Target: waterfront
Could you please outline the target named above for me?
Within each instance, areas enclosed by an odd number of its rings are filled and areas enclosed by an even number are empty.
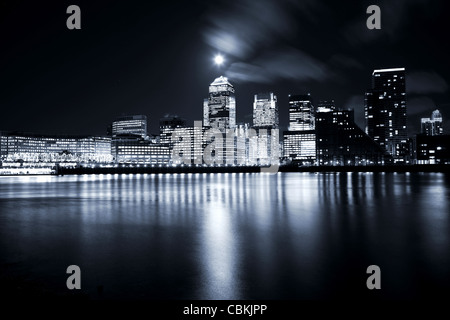
[[[377,297],[395,299],[449,297],[450,283],[450,176],[442,173],[281,173],[274,175],[254,173],[223,173],[219,174],[155,174],[0,177],[0,261],[3,274],[22,276],[29,281],[39,283],[47,292],[66,293],[66,267],[72,264],[80,265],[82,273],[82,293],[93,299],[353,299]],[[366,288],[366,267],[372,264],[380,265],[382,275],[382,290],[374,293]]]

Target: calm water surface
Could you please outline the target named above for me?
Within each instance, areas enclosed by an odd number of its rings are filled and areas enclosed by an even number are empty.
[[[0,269],[3,274],[23,276],[42,285],[50,292],[66,292],[66,267],[72,264],[80,266],[82,274],[82,291],[92,299],[346,299],[378,297],[396,299],[450,297],[450,175],[443,174],[347,173],[336,174],[280,173],[276,175],[256,174],[169,174],[14,177],[0,177]],[[366,269],[370,264],[380,265],[382,289],[375,293],[366,288]],[[101,295],[97,290],[97,286],[104,286]]]

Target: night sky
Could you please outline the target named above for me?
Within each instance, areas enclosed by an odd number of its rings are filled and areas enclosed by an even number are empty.
[[[105,135],[107,126],[114,118],[123,114],[146,114],[149,119],[149,133],[159,134],[158,119],[167,114],[182,116],[191,126],[194,120],[202,120],[202,104],[208,93],[208,86],[217,76],[226,75],[236,90],[237,122],[251,122],[253,94],[272,90],[278,97],[281,125],[285,130],[288,120],[288,94],[311,93],[314,101],[334,99],[338,107],[354,108],[358,124],[363,127],[364,92],[370,87],[373,68],[405,67],[407,71],[407,102],[409,134],[419,131],[421,117],[428,117],[435,108],[442,110],[445,133],[450,133],[450,97],[448,84],[450,80],[449,9],[445,1],[425,0],[348,1],[292,0],[195,1],[40,1],[0,0],[0,130],[44,133]],[[381,7],[381,30],[367,30],[366,25],[366,9],[371,3]],[[71,3],[81,7],[81,30],[70,30],[66,28],[67,8]],[[219,68],[212,61],[217,52],[225,56],[225,64]]]

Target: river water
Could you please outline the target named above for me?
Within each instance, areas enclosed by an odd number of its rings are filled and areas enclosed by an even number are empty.
[[[375,297],[385,299],[450,298],[450,176],[442,173],[339,173],[335,174],[283,173],[272,175],[257,173],[237,174],[163,174],[0,177],[0,262],[3,275],[23,278],[57,294],[66,292],[66,267],[77,264],[81,269],[81,292],[91,299],[368,299]],[[367,290],[368,265],[378,265],[381,271],[381,290]]]

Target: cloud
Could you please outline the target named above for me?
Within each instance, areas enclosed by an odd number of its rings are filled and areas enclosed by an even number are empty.
[[[274,41],[281,37],[288,37],[293,31],[294,20],[287,9],[286,4],[291,1],[285,0],[277,1],[261,0],[257,1],[251,0],[238,1],[218,3],[212,11],[207,14],[207,20],[211,26],[205,30],[203,36],[207,43],[221,52],[237,57],[244,58],[252,54],[261,47],[268,46]]]
[[[210,29],[204,33],[205,41],[220,52],[230,55],[238,57],[244,57],[250,53],[252,49],[252,42],[246,41],[242,37],[238,37],[228,30],[227,31],[214,29]]]
[[[298,27],[301,22],[320,24],[320,14],[327,8],[317,0],[305,0],[301,1],[293,0],[246,0],[232,1],[226,0],[224,1],[217,1],[205,15],[206,21],[208,26],[203,33],[203,38],[208,44],[222,53],[243,59],[247,59],[265,48],[270,48],[273,44],[283,40],[289,40],[298,35]]]
[[[328,70],[327,66],[323,63],[300,50],[290,47],[284,47],[284,48],[268,51],[255,58],[252,63],[248,63],[240,62],[232,64],[225,73],[229,77],[239,81],[243,81],[261,83],[269,83],[275,80],[285,79],[290,80],[301,81],[314,80],[318,81],[326,79],[332,76],[332,72]]]
[[[264,68],[253,64],[241,62],[237,62],[232,64],[225,73],[226,76],[232,79],[237,82],[247,82],[266,83],[270,83],[271,79],[267,73]]]
[[[436,105],[433,100],[428,97],[424,96],[420,96],[408,100],[407,103],[407,112],[408,116],[417,114],[421,114],[425,112],[427,112],[431,114],[432,111],[436,109]]]
[[[413,72],[415,73],[408,74],[406,78],[406,89],[408,94],[419,94],[440,93],[445,93],[448,89],[448,84],[441,76],[434,72]]]
[[[327,68],[325,64],[303,52],[297,49],[291,48],[285,48],[276,52],[272,52],[262,58],[262,61],[269,72],[276,76],[287,79],[304,80],[322,80],[327,78]]]
[[[347,68],[364,69],[364,66],[359,62],[355,59],[344,54],[334,54],[331,58],[329,62],[332,66],[343,68]]]
[[[326,8],[321,2],[313,0],[298,1],[294,0],[242,0],[238,1],[220,1],[206,14],[206,18],[208,26],[203,33],[204,40],[219,52],[232,57],[230,61],[235,61],[226,70],[225,75],[239,82],[270,83],[275,80],[293,80],[297,81],[314,80],[322,80],[332,76],[333,72],[329,71],[325,63],[311,56],[302,49],[296,49],[286,43],[298,43],[299,30],[302,24],[320,24],[320,15]],[[341,56],[341,63],[352,63],[348,57],[345,61]]]

